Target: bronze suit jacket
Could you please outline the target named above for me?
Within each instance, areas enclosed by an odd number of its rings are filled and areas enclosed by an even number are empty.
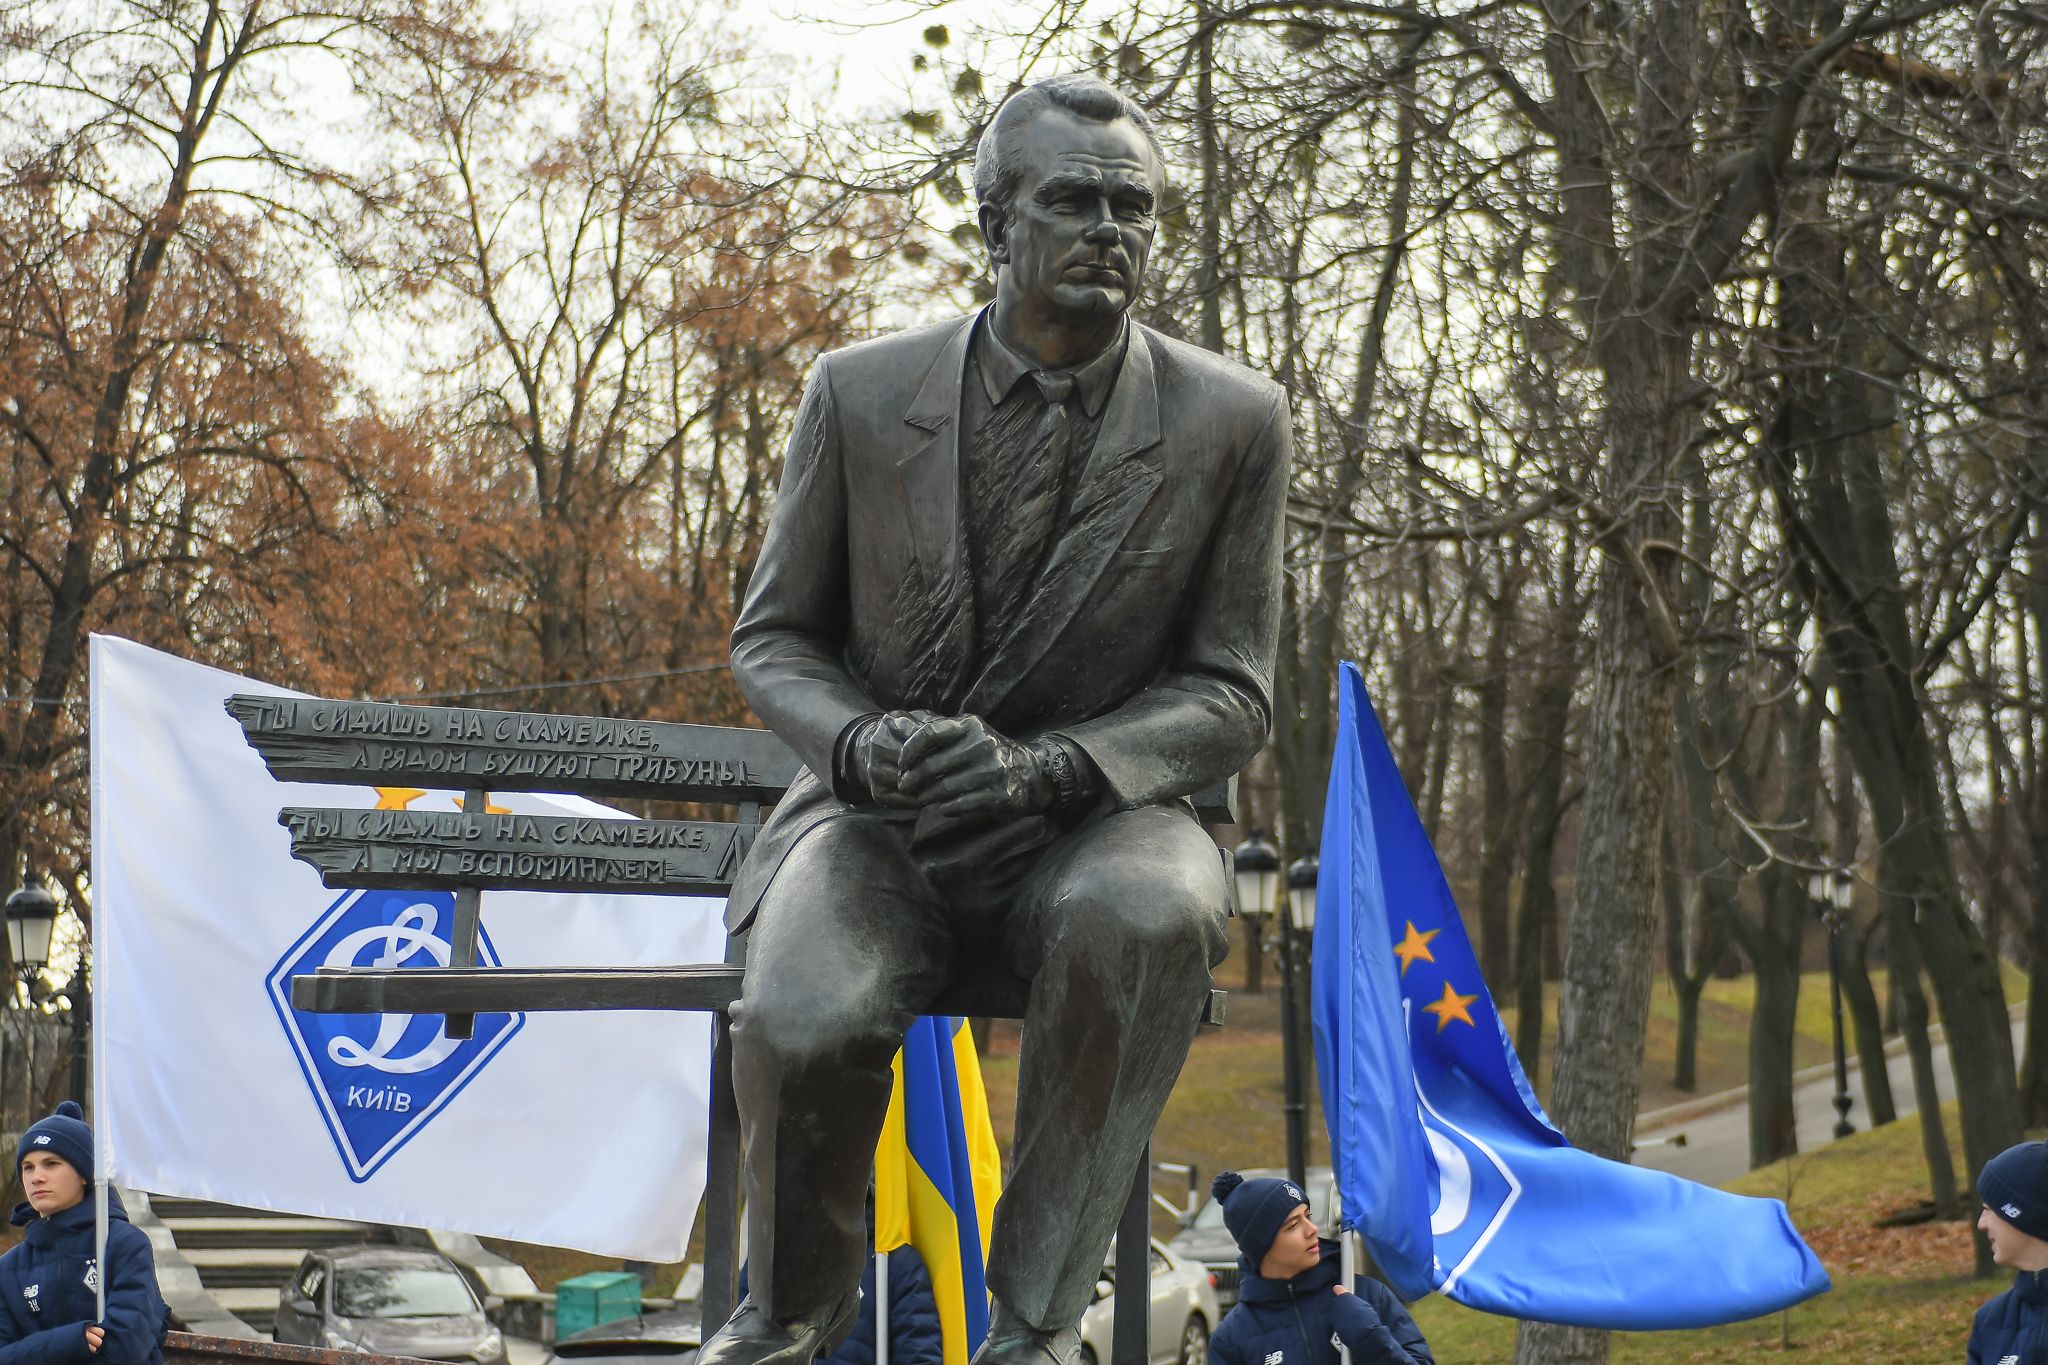
[[[884,710],[919,708],[979,716],[999,732],[1021,740],[1057,731],[1089,755],[1116,806],[1168,803],[1228,779],[1256,753],[1269,731],[1291,430],[1284,391],[1243,367],[1134,323],[1121,369],[1027,613],[1007,639],[977,647],[961,534],[959,457],[961,393],[974,316],[876,339],[820,359],[799,410],[778,498],[732,639],[734,677],[756,712],[807,764],[772,814],[733,883],[726,923],[743,930],[783,857],[810,830],[853,809],[832,788],[835,745],[853,721]]]

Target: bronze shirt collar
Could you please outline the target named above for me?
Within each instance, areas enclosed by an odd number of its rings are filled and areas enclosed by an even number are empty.
[[[985,310],[977,322],[972,346],[974,358],[991,405],[1000,403],[1035,368],[996,334],[990,310]],[[1129,340],[1129,322],[1127,317],[1114,342],[1100,353],[1080,365],[1066,370],[1075,380],[1082,408],[1090,418],[1100,416],[1122,367]]]

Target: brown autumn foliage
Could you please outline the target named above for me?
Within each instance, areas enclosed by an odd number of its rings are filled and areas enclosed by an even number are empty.
[[[165,255],[127,405],[110,442],[96,527],[86,528],[86,485],[95,468],[94,415],[111,361],[117,293],[104,287],[132,239],[102,215],[69,225],[47,195],[0,198],[0,268],[8,284],[0,326],[0,390],[6,394],[0,448],[8,473],[0,498],[0,595],[7,623],[0,658],[8,704],[0,709],[0,752],[10,757],[4,796],[21,834],[11,835],[70,882],[84,863],[84,676],[77,669],[51,706],[38,691],[40,670],[56,630],[109,631],[197,659],[306,686],[352,690],[443,679],[451,673],[444,648],[380,652],[368,626],[373,619],[433,645],[469,615],[461,575],[432,524],[455,519],[466,488],[435,468],[416,435],[367,415],[339,416],[340,376],[307,345],[283,279],[246,221],[202,203],[185,212],[186,250]],[[20,762],[32,721],[49,724],[45,763]],[[91,546],[80,582],[66,580],[66,557],[85,538]],[[442,601],[416,604],[407,583],[432,582]]]
[[[101,630],[313,692],[739,723],[747,713],[722,671],[732,610],[758,540],[788,424],[813,357],[863,326],[867,269],[902,226],[886,207],[807,190],[802,176],[763,169],[771,142],[717,84],[733,49],[701,47],[685,21],[635,31],[654,67],[627,73],[540,53],[532,35],[409,4],[363,8],[318,34],[382,134],[375,167],[319,166],[289,141],[289,115],[275,88],[226,88],[221,69],[288,41],[277,12],[215,2],[186,15],[135,4],[133,18],[165,52],[204,38],[187,85],[199,98],[163,116],[184,135],[153,145],[158,123],[86,120],[105,155],[46,156],[25,126],[0,142],[0,469],[0,872],[42,866],[76,889],[87,863],[84,637]],[[104,45],[85,63],[60,29],[25,25],[8,35],[99,95],[131,88],[147,55]],[[273,183],[261,194],[191,152],[209,134],[255,148]],[[344,313],[387,344],[350,350],[333,340]],[[169,146],[170,174],[151,180],[134,151]]]

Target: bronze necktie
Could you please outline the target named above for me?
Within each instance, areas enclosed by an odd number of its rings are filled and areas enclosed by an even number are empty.
[[[1019,508],[1019,544],[1026,552],[1029,576],[1034,577],[1044,550],[1052,535],[1070,459],[1071,425],[1068,404],[1075,392],[1075,381],[1069,373],[1039,370],[1030,373],[1046,405],[1029,444],[1023,492],[1027,493]]]
[[[977,635],[984,658],[1002,646],[1028,611],[1040,570],[1055,538],[1070,453],[1072,419],[1066,403],[1075,391],[1070,375],[1034,370],[1029,377],[1044,406],[1036,415],[1031,412],[1033,391],[1020,384],[998,409],[981,434],[981,447],[969,470],[971,546],[976,572]]]

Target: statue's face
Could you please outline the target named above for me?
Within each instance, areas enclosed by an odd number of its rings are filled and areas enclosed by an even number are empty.
[[[1156,226],[1155,211],[1163,172],[1143,132],[1132,121],[1096,122],[1055,107],[1038,112],[1018,135],[1017,160],[1023,172],[1007,215],[984,206],[981,223],[999,275],[998,291],[1015,294],[1013,301],[1046,322],[1096,323],[1129,309],[1141,287]]]

